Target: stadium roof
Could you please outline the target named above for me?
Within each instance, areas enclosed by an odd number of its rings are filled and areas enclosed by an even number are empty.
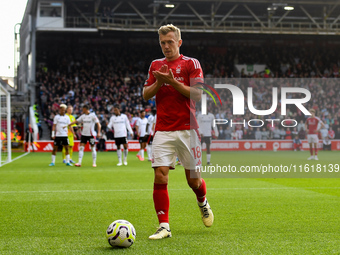
[[[287,1],[281,0],[276,1],[264,0],[253,1],[247,0],[219,0],[215,1],[203,0],[134,0],[122,1],[100,0],[64,0],[66,7],[66,26],[70,28],[85,27],[103,30],[138,31],[155,31],[161,24],[171,23],[179,25],[182,29],[191,32],[215,32],[293,34],[324,34],[331,35],[340,34],[340,0],[291,0]],[[37,8],[37,0],[29,0],[26,8],[25,15],[35,13]],[[100,17],[108,6],[112,15],[106,19]],[[48,2],[54,0],[44,0]]]

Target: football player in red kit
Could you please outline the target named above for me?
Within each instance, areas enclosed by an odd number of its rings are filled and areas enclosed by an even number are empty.
[[[198,126],[195,115],[195,102],[198,102],[201,98],[202,91],[197,88],[198,84],[203,82],[203,73],[199,61],[196,59],[184,56],[179,53],[179,49],[182,44],[180,29],[172,25],[161,26],[158,32],[160,45],[165,58],[154,60],[151,64],[149,69],[148,78],[144,85],[143,96],[146,101],[156,95],[157,115],[155,132],[152,151],[152,165],[155,174],[153,196],[154,204],[159,223],[159,227],[155,233],[148,238],[153,239],[159,239],[171,237],[171,233],[169,223],[169,197],[167,187],[169,169],[175,168],[176,158],[176,154],[185,169],[186,177],[188,184],[196,195],[198,205],[201,212],[202,219],[205,226],[210,227],[213,223],[214,217],[212,211],[206,198],[206,185],[204,180],[200,176],[200,172],[195,171],[201,164],[201,145],[198,133]]]
[[[310,110],[311,116],[307,118],[305,125],[305,128],[307,132],[307,137],[310,148],[310,154],[311,156],[307,159],[310,160],[318,160],[318,150],[317,146],[319,141],[318,138],[318,134],[321,128],[325,127],[323,122],[319,118],[315,116],[315,111],[316,110],[312,109]],[[313,151],[313,147],[314,145],[314,149]],[[313,153],[314,150],[314,155]]]

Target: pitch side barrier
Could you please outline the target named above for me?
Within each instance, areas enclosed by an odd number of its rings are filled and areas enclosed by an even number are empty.
[[[211,151],[277,151],[286,151],[293,150],[293,140],[213,140],[211,146]],[[52,152],[53,148],[53,140],[42,140],[40,141],[34,142],[34,150],[37,152]],[[131,140],[127,142],[129,151],[139,151],[140,147],[138,140]],[[107,140],[106,143],[106,151],[115,151],[117,148],[114,140]],[[340,150],[340,140],[331,140],[331,150],[338,151]],[[309,150],[309,145],[307,140],[302,140],[302,150]],[[79,151],[79,147],[80,141],[74,141],[74,146],[73,150],[76,152]],[[318,146],[319,150],[323,148],[322,140],[320,140]],[[85,151],[91,151],[88,143],[85,148]],[[205,144],[203,144],[201,149],[205,150]]]

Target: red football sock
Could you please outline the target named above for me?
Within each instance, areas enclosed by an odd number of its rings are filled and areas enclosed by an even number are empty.
[[[313,149],[314,148],[310,147],[310,153],[312,157],[313,155]]]
[[[318,153],[318,148],[316,146],[314,149],[315,155],[319,154]]]
[[[196,195],[197,199],[197,201],[201,203],[204,202],[206,194],[206,184],[203,178],[202,180],[201,178],[202,182],[201,186],[197,189],[192,189]]]
[[[154,204],[157,215],[160,224],[161,223],[169,223],[169,206],[170,202],[169,201],[169,197],[167,188],[167,184],[158,184],[154,183],[154,187],[153,196]]]

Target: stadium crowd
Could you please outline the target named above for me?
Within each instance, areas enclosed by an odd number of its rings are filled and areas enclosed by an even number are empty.
[[[142,108],[148,112],[155,104],[154,98],[146,102],[142,98],[143,84],[147,77],[147,71],[151,60],[162,56],[160,49],[154,50],[154,43],[139,48],[128,45],[110,48],[87,46],[77,48],[71,47],[63,47],[54,51],[40,52],[40,60],[38,65],[36,81],[41,84],[38,93],[40,95],[38,99],[44,119],[50,127],[60,104],[73,105],[75,117],[80,116],[82,105],[87,104],[99,117],[103,130],[105,130],[114,104],[119,103],[123,113],[127,114],[133,126]],[[192,46],[182,46],[182,53],[199,59],[206,78],[210,81],[218,82],[222,79],[228,79],[228,83],[237,85],[246,93],[248,86],[253,87],[253,97],[255,109],[270,109],[272,102],[272,95],[271,90],[273,86],[280,88],[290,86],[304,87],[311,91],[312,99],[305,107],[317,109],[317,114],[326,125],[327,130],[321,132],[323,136],[340,139],[340,87],[335,78],[339,77],[340,55],[339,48],[333,47],[311,47],[271,45],[271,47],[231,44],[226,47],[212,46]],[[280,112],[280,103],[275,112],[269,116],[256,116],[246,111],[246,115],[241,119],[232,115],[232,95],[226,91],[219,92],[223,102],[222,106],[215,107],[212,100],[208,100],[208,111],[212,112],[216,118],[237,121],[246,120],[246,124],[233,126],[227,125],[220,125],[218,139],[293,139],[297,134],[300,139],[305,139],[306,135],[304,124],[305,117],[296,107],[290,106],[287,112],[286,118],[297,119],[298,125],[294,128],[283,128],[280,124],[273,127],[268,123],[259,128],[252,128],[247,125],[247,121],[251,119],[282,119]],[[249,74],[243,70],[237,74],[234,68],[235,64],[248,64],[267,64],[266,72]],[[113,134],[107,133],[107,139],[111,139]],[[261,81],[252,79],[262,77]],[[280,93],[277,101],[280,101]]]

